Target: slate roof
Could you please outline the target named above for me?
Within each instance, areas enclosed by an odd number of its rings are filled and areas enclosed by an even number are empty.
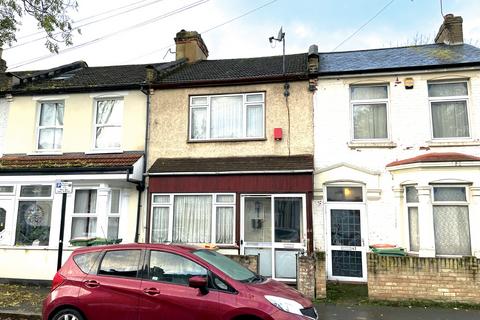
[[[151,167],[148,172],[152,174],[185,173],[215,173],[238,172],[257,172],[280,171],[300,170],[301,171],[313,171],[313,155],[296,155],[294,156],[261,156],[239,157],[207,158],[158,158]]]
[[[204,60],[191,64],[187,64],[156,82],[160,84],[186,84],[208,82],[233,82],[241,80],[246,81],[252,80],[256,81],[276,79],[283,79],[283,56],[270,56],[265,57],[213,60]],[[307,79],[307,53],[286,55],[285,64],[286,76],[290,79]]]
[[[471,45],[465,44],[456,45],[434,44],[415,46],[353,51],[328,53],[320,53],[320,75],[353,73],[409,69],[420,69],[451,66],[458,65],[480,64],[480,49]]]
[[[36,170],[37,171],[41,170],[52,171],[57,170],[68,171],[68,169],[73,169],[77,171],[80,169],[94,171],[92,170],[114,171],[131,169],[134,164],[143,156],[143,152],[134,151],[112,154],[96,154],[74,153],[65,153],[61,155],[35,155],[15,154],[5,155],[0,158],[0,174],[3,172]]]
[[[386,167],[391,167],[408,164],[419,163],[444,162],[455,162],[476,161],[480,161],[480,157],[465,154],[461,153],[449,152],[443,153],[429,153],[406,159],[392,162],[386,165]]]

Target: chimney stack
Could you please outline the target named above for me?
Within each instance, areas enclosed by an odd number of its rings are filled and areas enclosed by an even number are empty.
[[[182,30],[177,33],[174,39],[176,44],[176,60],[186,58],[188,63],[193,63],[197,61],[207,59],[208,55],[208,50],[201,36],[198,32],[194,31],[186,31],[182,29]]]
[[[452,14],[448,14],[444,16],[444,21],[440,27],[436,37],[435,38],[435,43],[440,44],[446,44],[450,45],[461,44],[463,43],[463,28],[462,26],[463,20],[461,16],[455,16]]]

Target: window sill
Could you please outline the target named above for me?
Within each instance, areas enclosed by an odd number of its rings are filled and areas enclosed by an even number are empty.
[[[365,148],[396,148],[397,144],[393,142],[388,141],[384,141],[378,142],[373,141],[369,142],[351,142],[347,143],[347,144],[350,149]]]
[[[462,140],[454,141],[450,140],[446,141],[436,140],[432,140],[434,141],[427,141],[428,148],[429,147],[450,147],[471,146],[480,146],[480,141],[478,140]]]
[[[28,153],[26,154],[29,156],[35,156],[52,155],[63,155],[63,152],[59,151],[34,151],[36,152]]]
[[[91,154],[100,154],[117,153],[121,153],[125,152],[121,149],[101,149],[97,150],[92,150],[84,152],[86,155]]]
[[[267,141],[267,138],[254,138],[252,139],[224,139],[204,140],[187,140],[187,143],[217,143],[236,142],[248,142],[263,141]]]

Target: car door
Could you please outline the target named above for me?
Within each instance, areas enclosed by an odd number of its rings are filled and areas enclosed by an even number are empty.
[[[141,288],[143,292],[143,296],[140,302],[139,319],[144,320],[183,319],[181,320],[211,320],[220,319],[221,312],[218,312],[218,291],[210,290],[206,293],[202,293],[199,289],[189,287],[188,281],[191,276],[202,276],[207,277],[208,271],[206,268],[187,258],[178,254],[159,250],[151,250],[146,257],[146,270],[144,270],[144,278],[141,284]]]
[[[79,299],[80,307],[87,319],[92,320],[116,319],[135,320],[138,318],[138,311],[140,296],[144,293],[140,290],[141,282],[139,270],[141,262],[142,251],[138,249],[126,249],[122,250],[110,250],[105,252],[99,266],[98,271],[94,274],[89,274],[85,277],[82,288],[79,294]]]

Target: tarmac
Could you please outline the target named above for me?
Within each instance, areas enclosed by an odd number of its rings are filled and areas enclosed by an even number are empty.
[[[319,319],[324,320],[480,320],[480,310],[463,310],[439,308],[396,307],[365,305],[324,304],[316,304]],[[25,313],[20,310],[0,310],[0,320],[37,320],[41,319],[39,312],[29,313]]]

